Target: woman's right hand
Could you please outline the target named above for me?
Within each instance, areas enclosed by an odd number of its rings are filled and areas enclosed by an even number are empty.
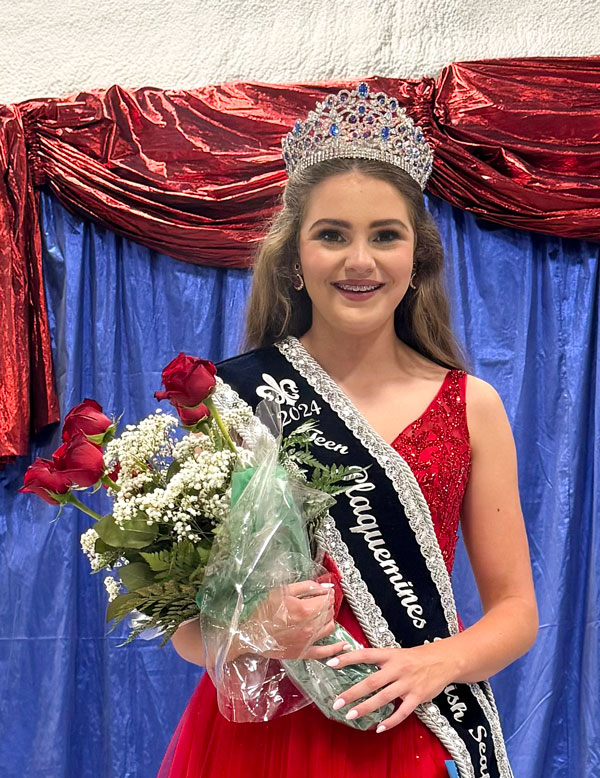
[[[248,650],[266,657],[281,659],[322,659],[340,653],[345,645],[344,641],[322,646],[312,645],[317,641],[332,634],[335,629],[333,584],[321,584],[311,580],[306,580],[273,588],[242,627],[240,638],[242,643],[250,647]]]

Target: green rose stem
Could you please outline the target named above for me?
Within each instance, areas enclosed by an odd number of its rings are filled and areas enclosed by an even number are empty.
[[[100,480],[104,484],[108,487],[118,492],[122,489],[117,483],[110,479],[108,475],[103,475]]]
[[[206,398],[203,403],[209,408],[211,415],[215,420],[229,448],[236,454],[237,450],[213,402],[210,398]]]
[[[87,514],[93,518],[97,521],[103,517],[88,507],[83,503],[71,492],[68,497],[66,501],[74,505],[83,512]]]

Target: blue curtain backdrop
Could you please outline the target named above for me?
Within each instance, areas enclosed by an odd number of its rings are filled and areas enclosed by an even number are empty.
[[[430,196],[426,201],[438,224],[447,253],[447,284],[453,304],[454,325],[472,357],[472,372],[493,384],[504,400],[517,445],[521,499],[527,527],[540,614],[540,635],[532,651],[492,679],[515,778],[592,778],[600,773],[598,706],[598,583],[600,482],[598,445],[600,422],[598,323],[600,245],[497,228]],[[100,574],[92,577],[78,538],[92,521],[70,507],[55,521],[56,509],[18,491],[26,467],[37,456],[49,456],[60,443],[59,427],[33,446],[30,456],[0,472],[0,754],[1,774],[7,778],[153,778],[170,737],[203,670],[181,660],[170,645],[159,651],[157,642],[138,641],[118,649],[126,633],[121,627],[105,637],[106,597]],[[122,424],[134,422],[157,406],[152,394],[160,385],[160,370],[179,350],[216,360],[238,353],[250,272],[193,266],[152,252],[68,213],[51,195],[41,195],[45,279],[55,367],[62,415],[87,396],[97,399],[108,413],[124,413]],[[468,625],[482,614],[463,544],[459,544],[453,578],[459,611]]]

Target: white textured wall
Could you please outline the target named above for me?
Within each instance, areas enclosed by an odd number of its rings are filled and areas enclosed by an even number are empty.
[[[436,76],[442,67],[454,61],[514,56],[581,56],[600,53],[600,0],[309,0],[64,0],[0,0],[0,104],[38,97],[67,95],[80,90],[106,87],[116,83],[126,87],[190,88],[233,80],[253,80],[284,83],[377,75],[396,77]]]

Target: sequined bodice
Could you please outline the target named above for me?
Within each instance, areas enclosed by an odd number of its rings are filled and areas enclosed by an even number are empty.
[[[414,474],[429,505],[437,537],[447,569],[451,571],[455,552],[461,505],[470,470],[471,453],[466,414],[465,395],[466,375],[464,371],[454,369],[448,372],[435,398],[422,415],[402,431],[392,443],[393,448],[405,459]]]

